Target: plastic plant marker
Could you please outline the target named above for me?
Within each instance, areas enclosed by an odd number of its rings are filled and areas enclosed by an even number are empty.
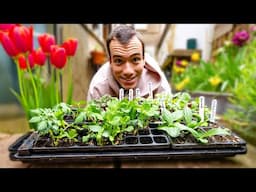
[[[160,109],[162,114],[165,109],[166,109],[164,99],[162,98],[160,98]]]
[[[210,118],[210,122],[213,122],[214,124],[215,120],[217,107],[217,100],[215,99],[213,99],[211,103],[211,109]]]
[[[119,91],[119,100],[122,100],[124,97],[124,89],[122,87]]]
[[[201,117],[201,121],[204,121],[204,112],[205,100],[204,96],[200,96],[199,99],[199,116]]]
[[[135,89],[135,94],[136,98],[139,98],[140,96],[140,89],[138,88]]]
[[[149,98],[153,99],[152,85],[152,82],[149,82],[148,85],[149,94]]]
[[[129,89],[129,101],[133,100],[133,89]]]

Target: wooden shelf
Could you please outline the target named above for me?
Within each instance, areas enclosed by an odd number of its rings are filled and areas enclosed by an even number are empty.
[[[163,71],[164,70],[168,68],[169,69],[171,69],[174,61],[177,59],[184,59],[188,61],[192,60],[191,59],[191,55],[195,52],[198,52],[200,55],[201,57],[202,51],[199,49],[175,49],[172,53],[168,55],[164,62],[162,66]]]

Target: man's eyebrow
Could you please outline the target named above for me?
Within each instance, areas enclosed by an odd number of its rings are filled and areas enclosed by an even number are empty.
[[[130,57],[138,56],[142,55],[139,53],[135,53],[134,55],[133,53]],[[116,57],[120,58],[124,58],[122,56],[118,55],[113,55],[113,57],[115,57],[116,59]]]
[[[140,56],[142,54],[138,53],[136,53],[132,55],[130,56]]]
[[[123,58],[121,57],[123,56],[117,55],[113,55],[113,57]]]

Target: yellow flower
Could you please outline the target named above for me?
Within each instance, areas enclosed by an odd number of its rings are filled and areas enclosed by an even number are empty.
[[[182,66],[185,67],[188,65],[188,61],[186,60],[182,60],[181,63]]]
[[[181,73],[183,73],[185,70],[185,68],[180,68],[179,71]]]
[[[179,67],[175,65],[173,67],[174,72],[179,74],[184,72],[185,69],[183,67]]]
[[[200,54],[197,52],[193,52],[195,53],[192,53],[191,57],[191,61],[194,62],[198,62],[200,59]]]
[[[221,83],[222,79],[220,77],[216,76],[212,77],[209,79],[209,83],[210,82],[212,86],[217,86]]]
[[[228,40],[224,41],[225,48],[226,47],[228,47],[232,45],[231,41],[229,40]]]
[[[180,82],[181,83],[175,84],[175,88],[177,91],[181,91],[184,87],[185,86],[184,83]]]
[[[175,84],[175,88],[178,92],[179,91],[183,90],[186,85],[190,80],[190,79],[191,78],[187,77],[179,83],[177,84]]]
[[[191,78],[187,77],[183,80],[184,84],[185,84],[189,83],[190,79]]]

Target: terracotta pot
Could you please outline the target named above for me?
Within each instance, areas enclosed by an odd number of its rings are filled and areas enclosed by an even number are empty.
[[[95,51],[91,51],[91,54],[92,62],[97,65],[101,65],[106,62],[106,56],[105,52],[101,51],[93,50]]]

